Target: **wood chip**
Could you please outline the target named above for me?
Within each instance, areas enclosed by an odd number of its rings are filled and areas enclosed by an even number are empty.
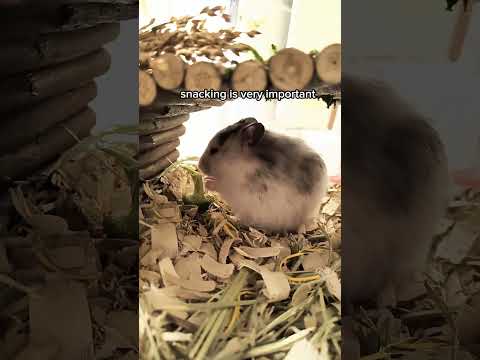
[[[50,261],[57,266],[63,269],[83,268],[86,264],[87,260],[84,248],[77,246],[66,246],[45,250],[48,256]]]
[[[230,264],[223,264],[216,261],[209,256],[204,254],[201,261],[201,266],[206,272],[223,279],[229,278],[233,273],[234,269],[234,265]]]
[[[201,266],[200,260],[198,254],[194,253],[187,257],[181,257],[177,259],[175,265],[175,269],[177,273],[181,278],[186,280],[191,279],[197,279],[201,278]]]
[[[228,256],[230,252],[231,247],[235,240],[235,239],[232,238],[230,237],[226,239],[225,239],[223,243],[219,252],[218,259],[219,262],[223,264],[226,264],[226,261]]]
[[[311,253],[306,255],[303,259],[302,264],[305,271],[310,271],[315,272],[320,270],[324,268],[328,265],[330,258],[330,251],[325,249],[324,251]]]
[[[261,274],[265,284],[264,294],[270,301],[275,302],[284,300],[288,298],[290,293],[290,287],[287,276],[282,272],[274,272],[263,268]]]
[[[83,284],[77,282],[66,280],[53,276],[48,278],[45,287],[40,290],[38,297],[30,297],[29,317],[30,319],[30,337],[31,343],[41,344],[53,340],[59,347],[58,358],[70,359],[75,360],[94,359],[93,350],[92,327],[90,319],[90,312],[85,288]]]
[[[275,247],[256,248],[254,247],[241,246],[239,247],[234,247],[234,248],[240,255],[251,258],[255,259],[258,258],[262,258],[278,256],[280,253],[281,248]]]
[[[174,266],[170,258],[166,257],[165,257],[158,264],[163,283],[164,283],[165,287],[166,287],[179,284],[178,283],[180,279],[181,280],[180,276],[176,273]]]
[[[207,240],[205,243],[204,241],[199,251],[202,253],[209,255],[212,259],[217,260],[218,258],[216,250],[213,244]]]
[[[446,237],[441,242],[438,246],[435,256],[449,261],[454,264],[460,264],[465,258],[474,245],[476,240],[478,237],[478,233],[471,230],[469,226],[463,223],[457,223]]]
[[[197,235],[186,235],[183,240],[182,242],[183,246],[188,248],[188,250],[190,250],[197,251],[201,249],[202,243],[202,237]]]
[[[151,228],[151,236],[152,250],[156,250],[160,249],[164,250],[165,255],[172,259],[176,257],[178,253],[178,240],[176,231],[176,227],[174,223],[165,223],[161,224],[155,225]]]

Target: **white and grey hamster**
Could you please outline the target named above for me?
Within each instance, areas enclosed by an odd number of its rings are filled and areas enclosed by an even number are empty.
[[[220,194],[243,224],[257,226],[262,229],[273,232],[296,231],[302,224],[306,224],[318,214],[322,198],[326,193],[328,182],[326,166],[320,155],[300,140],[266,130],[264,126],[254,118],[246,118],[235,123],[218,132],[209,143],[199,162],[199,168],[207,177],[207,188],[214,190]]]
[[[342,303],[347,306],[366,301],[375,301],[386,287],[397,291],[411,282],[414,274],[424,269],[436,227],[447,207],[449,178],[446,155],[438,135],[425,119],[410,108],[394,91],[383,84],[343,76],[342,84]]]

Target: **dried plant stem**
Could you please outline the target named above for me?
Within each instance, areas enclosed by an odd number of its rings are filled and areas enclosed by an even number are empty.
[[[292,345],[296,342],[304,338],[310,334],[314,330],[310,328],[301,331],[284,339],[280,340],[276,342],[260,346],[252,349],[247,352],[244,356],[244,358],[254,358],[286,350]]]
[[[222,309],[214,312],[211,317],[209,317],[196,334],[195,339],[196,342],[189,354],[190,358],[194,358],[197,360],[202,360],[206,358],[210,349],[216,341],[218,336],[228,317],[232,313],[232,309]],[[220,300],[219,303],[232,303],[237,299],[243,287],[245,286],[249,273],[247,269],[243,268],[238,274],[229,286]]]
[[[208,312],[214,310],[221,310],[244,306],[249,306],[258,302],[255,300],[244,300],[240,301],[228,302],[222,300],[214,303],[210,303],[202,304],[203,303],[195,304],[188,304],[176,305],[170,304],[164,305],[158,308],[159,310],[174,311],[187,311],[204,312]]]

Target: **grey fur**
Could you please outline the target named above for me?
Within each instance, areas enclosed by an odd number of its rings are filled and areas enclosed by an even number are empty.
[[[326,192],[327,176],[325,164],[319,155],[302,141],[266,130],[260,140],[253,145],[249,143],[251,139],[245,137],[247,126],[257,122],[254,118],[247,118],[239,121],[218,132],[210,142],[199,162],[199,167],[204,173],[215,177],[221,181],[231,177],[230,183],[223,182],[218,192],[232,202],[232,207],[240,212],[244,212],[247,218],[254,220],[263,219],[258,223],[271,230],[296,230],[291,226],[299,226],[301,221],[306,221],[312,214],[313,209],[319,206],[321,198]],[[291,224],[280,224],[281,218],[285,217],[289,210],[284,208],[287,202],[295,203],[298,208],[298,214],[293,214]],[[248,204],[236,205],[243,202],[242,194],[254,200],[266,201],[249,212]],[[258,209],[259,207],[270,205],[276,209]],[[238,181],[239,188],[231,188],[233,182]],[[256,131],[252,134],[257,140],[260,133]],[[271,212],[272,219],[270,223],[266,212]],[[277,207],[275,196],[279,196]],[[215,149],[216,153],[211,154],[211,149]],[[286,214],[277,214],[283,210]]]
[[[391,286],[398,290],[412,281],[413,273],[423,270],[436,226],[447,205],[448,197],[448,168],[443,146],[438,136],[425,119],[411,109],[390,89],[382,84],[369,82],[344,76],[342,80],[342,280],[342,302],[347,305],[368,300],[375,301],[386,287]]]

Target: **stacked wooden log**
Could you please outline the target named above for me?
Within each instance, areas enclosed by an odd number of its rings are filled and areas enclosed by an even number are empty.
[[[111,58],[103,46],[117,37],[120,30],[119,20],[138,17],[138,1],[99,0],[92,2],[85,0],[58,0],[41,3],[31,0],[23,0],[0,11],[0,41],[2,48],[0,56],[0,114],[2,118],[0,122],[0,184],[4,186],[13,180],[22,179],[52,162],[63,152],[88,135],[96,123],[95,114],[88,104],[96,97],[97,91],[94,79],[106,73],[110,66]]]
[[[175,93],[162,90],[159,89],[155,101],[148,106],[142,106],[140,109],[140,135],[138,160],[140,164],[140,178],[143,180],[149,180],[160,174],[167,167],[178,159],[179,155],[177,148],[180,143],[179,139],[186,131],[184,124],[189,118],[190,113],[208,109],[213,106],[219,106],[223,104],[223,101],[207,100],[190,100],[182,99]]]

